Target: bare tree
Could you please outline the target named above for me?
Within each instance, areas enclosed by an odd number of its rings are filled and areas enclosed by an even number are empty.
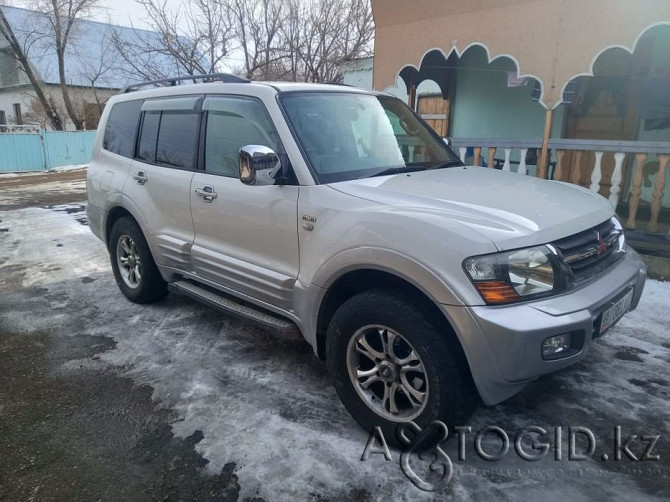
[[[261,80],[275,79],[280,80],[286,78],[290,71],[286,64],[286,60],[290,58],[290,45],[286,41],[283,27],[288,21],[291,10],[287,8],[288,3],[280,0],[228,0],[228,10],[234,21],[236,40],[238,44],[238,50],[242,53],[244,66],[243,72],[246,77]]]
[[[314,0],[304,3],[299,0],[292,0],[293,8],[298,13],[300,37],[291,48],[297,55],[302,67],[302,79],[311,82],[337,82],[341,81],[340,65],[348,59],[365,56],[371,54],[371,45],[374,35],[374,26],[369,0]]]
[[[73,55],[79,59],[79,65],[81,78],[90,84],[90,89],[96,104],[98,111],[98,115],[102,114],[106,101],[100,95],[99,89],[102,87],[110,87],[101,83],[107,76],[117,71],[120,63],[120,57],[118,52],[114,50],[112,44],[114,33],[110,25],[99,39],[97,50],[89,52],[83,54],[73,50]],[[86,119],[86,102],[83,106],[83,118]]]
[[[218,72],[225,67],[231,68],[249,78],[260,80],[286,80],[320,82],[336,82],[341,80],[339,67],[346,59],[370,55],[374,29],[372,14],[369,0],[197,0],[174,11],[170,10],[164,0],[136,0],[144,7],[152,28],[159,36],[147,34],[131,42],[117,37],[116,46],[133,72],[148,80],[170,76],[165,74],[165,65],[158,65],[155,54],[177,60],[177,72],[189,74]],[[241,64],[237,65],[230,59],[229,55],[240,55]]]
[[[49,38],[50,44],[53,48],[57,57],[59,81],[63,100],[67,114],[77,130],[83,129],[84,125],[83,117],[78,113],[71,99],[66,74],[66,55],[78,21],[96,11],[99,7],[99,0],[35,0],[32,6],[34,10],[44,15],[40,18],[45,20],[44,36]]]
[[[0,7],[0,33],[7,41],[15,59],[18,63],[20,68],[26,75],[32,87],[38,102],[48,122],[54,130],[64,130],[64,125],[60,113],[51,97],[47,97],[41,83],[30,64],[29,57],[30,48],[34,39],[27,35],[22,42],[16,37],[13,29]]]
[[[371,44],[374,34],[374,26],[369,0],[226,0],[235,22],[236,40],[243,57],[244,67],[242,71],[248,78],[320,82],[338,82],[341,78],[339,67],[347,59],[371,54]]]
[[[131,38],[117,29],[114,38],[114,46],[125,62],[129,78],[152,80],[171,76],[170,71],[188,75],[213,73],[220,70],[229,50],[232,36],[232,30],[226,6],[220,0],[195,0],[182,4],[178,9],[173,11],[168,8],[165,0],[136,0],[145,9],[149,23],[154,33],[137,30]]]

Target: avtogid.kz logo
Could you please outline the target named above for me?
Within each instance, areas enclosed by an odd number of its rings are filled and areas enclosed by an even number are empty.
[[[596,452],[598,444],[594,435],[587,427],[568,427],[566,432],[563,427],[554,427],[553,434],[539,426],[529,426],[514,435],[513,448],[517,456],[524,461],[531,462],[540,460],[553,451],[553,461],[564,461],[563,440],[565,431],[568,447],[567,461],[583,461],[594,457],[602,462],[627,460],[631,462],[660,460],[659,454],[653,454],[653,450],[661,435],[635,435],[623,436],[621,426],[614,427],[612,450]],[[448,437],[448,427],[440,421],[434,421],[424,431],[414,422],[400,423],[396,429],[396,438],[402,447],[400,455],[400,466],[405,476],[419,489],[432,492],[451,481],[454,471],[453,464],[449,456],[444,450],[444,444]],[[511,441],[507,433],[500,427],[488,426],[474,434],[473,446],[476,456],[488,462],[498,461],[509,453]],[[369,437],[360,461],[367,461],[371,455],[382,455],[387,462],[393,460],[381,427],[375,427]],[[454,427],[457,439],[458,462],[466,461],[466,438],[474,433],[469,426]],[[485,437],[493,438],[499,445],[498,451],[486,451],[482,443]],[[429,471],[421,477],[412,466],[413,462],[422,466],[421,472]]]

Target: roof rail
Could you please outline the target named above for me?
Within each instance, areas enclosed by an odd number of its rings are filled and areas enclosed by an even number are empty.
[[[122,89],[120,93],[126,93],[131,92],[143,87],[152,86],[157,86],[161,84],[168,84],[171,86],[176,86],[178,82],[191,80],[195,81],[200,80],[204,82],[240,83],[249,83],[250,80],[233,74],[221,73],[217,73],[215,74],[190,75],[154,80],[132,84]]]

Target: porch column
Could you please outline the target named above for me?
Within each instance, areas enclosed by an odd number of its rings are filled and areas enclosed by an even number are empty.
[[[537,177],[546,179],[547,177],[549,161],[549,141],[551,137],[553,125],[554,109],[550,108],[546,112],[544,133],[541,151],[538,161],[536,175]]]
[[[412,110],[416,111],[416,97],[417,87],[416,83],[412,82],[408,90],[408,105]]]

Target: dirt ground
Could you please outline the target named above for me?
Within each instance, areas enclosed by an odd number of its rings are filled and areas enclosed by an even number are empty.
[[[595,344],[587,358],[567,370],[538,380],[510,400],[495,407],[480,407],[471,419],[465,461],[458,460],[458,442],[452,438],[443,446],[453,462],[454,477],[434,494],[420,491],[402,474],[395,449],[389,462],[379,455],[360,461],[368,437],[346,412],[329,383],[324,366],[303,341],[279,339],[175,294],[154,305],[133,305],[123,297],[114,284],[106,250],[86,226],[84,171],[0,178],[0,500],[447,500],[667,500],[670,488],[670,343],[667,318],[670,284],[650,280],[638,310],[630,314]],[[563,460],[555,461],[552,453],[536,462],[525,462],[514,454],[514,433],[532,425],[552,432],[562,427]],[[510,452],[497,462],[485,461],[475,456],[474,434],[495,425],[511,434]],[[614,426],[639,438],[630,447],[639,458],[644,449],[639,436],[660,435],[653,450],[659,461],[612,461]],[[582,461],[568,461],[568,431],[568,427],[588,427],[598,441],[594,454]],[[487,451],[497,451],[500,445],[488,434],[482,444]]]

